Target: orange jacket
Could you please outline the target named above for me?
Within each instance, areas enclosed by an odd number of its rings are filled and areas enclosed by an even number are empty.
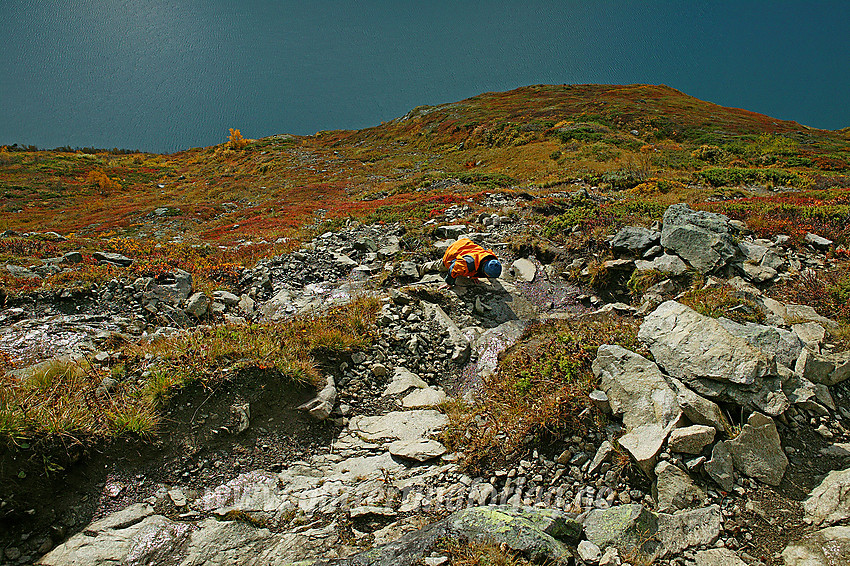
[[[443,255],[443,263],[449,273],[446,279],[451,285],[458,276],[472,277],[482,277],[483,275],[478,273],[479,268],[483,260],[491,257],[495,258],[496,254],[492,250],[487,250],[468,239],[462,238],[450,246]]]

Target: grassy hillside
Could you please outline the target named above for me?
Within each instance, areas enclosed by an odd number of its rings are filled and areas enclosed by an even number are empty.
[[[65,243],[4,241],[0,261],[24,263],[69,249],[92,248],[144,252],[150,259],[211,272],[276,251],[284,238],[298,238],[305,223],[354,217],[374,221],[426,217],[482,191],[553,192],[576,189],[570,185],[594,186],[613,197],[607,205],[554,201],[542,221],[546,238],[565,240],[564,228],[585,223],[590,230],[612,223],[650,221],[668,203],[680,200],[742,218],[766,233],[786,232],[797,238],[810,229],[846,244],[850,202],[850,132],[814,129],[751,112],[713,105],[662,85],[536,85],[501,93],[486,93],[457,103],[415,108],[403,117],[358,131],[328,131],[309,136],[282,135],[247,141],[235,138],[220,145],[167,155],[3,150],[0,154],[0,231],[55,231],[72,239]]]

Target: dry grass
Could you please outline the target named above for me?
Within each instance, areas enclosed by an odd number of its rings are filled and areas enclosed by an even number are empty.
[[[724,317],[739,323],[753,322],[758,323],[763,323],[766,317],[757,304],[741,295],[732,288],[727,286],[713,288],[691,289],[677,300],[683,304],[693,309],[701,314],[715,318]]]
[[[318,384],[320,376],[318,357],[324,357],[366,347],[374,337],[374,317],[378,307],[378,300],[372,297],[361,297],[350,303],[321,314],[302,316],[271,324],[225,325],[204,328],[166,340],[142,346],[133,351],[127,363],[129,367],[146,365],[146,359],[152,358],[158,360],[149,370],[151,374],[139,393],[156,406],[163,404],[180,388],[194,381],[211,382],[234,370],[251,367],[277,371],[281,376],[294,382]]]
[[[464,452],[462,467],[477,473],[494,468],[519,457],[526,446],[532,442],[539,445],[566,435],[583,435],[599,417],[586,395],[597,385],[590,367],[598,347],[605,343],[619,344],[634,351],[644,352],[645,348],[637,340],[638,323],[634,319],[610,315],[606,315],[530,326],[520,342],[502,356],[498,373],[484,380],[484,387],[474,405],[455,400],[447,406],[450,424],[443,438],[452,449]]]
[[[152,432],[155,427],[155,416],[151,408],[144,400],[133,396],[127,388],[120,387],[107,394],[99,394],[95,391],[108,373],[92,366],[83,360],[56,359],[35,367],[21,377],[3,376],[0,391],[0,437],[15,441],[33,436],[80,438],[88,436],[102,436],[129,432],[144,434]]]
[[[127,434],[146,435],[155,433],[159,422],[159,411],[179,389],[193,382],[212,383],[241,368],[254,367],[275,370],[284,378],[301,383],[316,383],[319,377],[318,358],[368,346],[374,335],[373,324],[379,301],[373,298],[364,297],[325,313],[300,317],[274,325],[222,326],[204,328],[166,340],[131,349],[126,360],[110,369],[93,366],[84,361],[56,360],[37,366],[21,378],[4,373],[0,378],[0,437],[14,441],[34,437],[67,437],[82,441],[86,438]],[[119,383],[107,393],[96,391],[105,377],[115,377]]]
[[[531,566],[531,562],[519,554],[508,549],[491,544],[451,539],[442,541],[438,544],[438,548],[450,558],[449,564],[453,566]]]

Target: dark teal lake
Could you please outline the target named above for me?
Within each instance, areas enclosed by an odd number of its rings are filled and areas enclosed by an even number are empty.
[[[808,126],[833,129],[850,126],[850,2],[724,1],[451,1],[327,1],[295,2],[279,0],[64,0],[46,1],[0,0],[0,36],[4,50],[0,62],[0,144],[34,144],[40,147],[73,146],[117,147],[166,152],[223,142],[232,126],[251,138],[281,133],[309,134],[324,129],[367,127],[400,116],[417,105],[451,102],[483,92],[541,83],[663,83],[702,99],[798,121]]]

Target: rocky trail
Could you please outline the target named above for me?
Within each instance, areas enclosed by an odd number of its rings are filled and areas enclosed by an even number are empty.
[[[468,205],[449,208],[443,221],[424,224],[436,241],[426,246],[396,225],[351,225],[319,236],[299,249],[244,270],[237,289],[206,294],[193,288],[191,275],[181,271],[159,279],[115,280],[82,295],[48,291],[10,302],[0,314],[0,347],[22,365],[42,363],[53,356],[82,356],[104,365],[120,358],[122,345],[191,332],[199,321],[236,325],[278,320],[344,303],[365,292],[382,300],[373,347],[324,364],[325,388],[291,388],[261,369],[241,370],[211,390],[189,386],[174,399],[156,441],[122,440],[87,448],[56,446],[64,470],[50,470],[25,448],[1,453],[0,520],[3,564],[429,564],[451,564],[446,540],[489,542],[543,562],[602,566],[656,564],[708,566],[850,564],[850,389],[850,356],[829,333],[839,325],[804,305],[784,304],[768,296],[771,284],[829,264],[828,244],[812,236],[807,247],[794,250],[786,239],[756,240],[742,223],[674,204],[654,229],[627,227],[609,239],[615,257],[597,266],[589,258],[511,249],[510,238],[530,230],[521,216],[482,213],[475,223],[451,222],[475,212]],[[469,476],[460,469],[461,454],[449,452],[439,434],[449,423],[442,404],[454,397],[474,404],[487,377],[498,371],[499,355],[521,339],[525,328],[536,321],[615,316],[635,317],[652,360],[616,344],[600,346],[592,368],[599,385],[590,395],[606,426],[529,450],[504,467]],[[494,248],[508,268],[497,281],[466,281],[445,292],[438,275],[419,273],[419,261],[396,259],[414,253],[431,260],[460,235]],[[729,289],[759,310],[761,323],[709,317],[679,301],[693,272],[704,278],[704,289]],[[569,281],[567,275],[601,269],[612,276],[603,299]],[[637,271],[659,277],[632,306],[615,300],[627,296],[621,284]],[[514,201],[492,194],[486,206],[512,210]],[[102,261],[127,262],[133,259],[105,255]],[[382,287],[368,284],[383,276]]]

